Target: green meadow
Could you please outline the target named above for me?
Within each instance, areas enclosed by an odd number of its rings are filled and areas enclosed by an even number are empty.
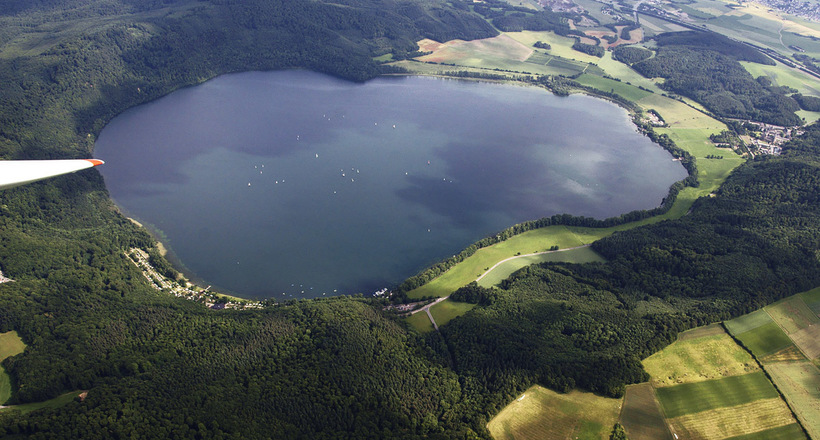
[[[440,302],[429,309],[437,325],[440,326],[447,324],[451,320],[466,313],[477,305],[474,304],[452,301],[448,299]]]
[[[505,261],[496,266],[479,280],[478,284],[483,287],[492,287],[498,285],[516,271],[524,267],[545,262],[560,262],[577,263],[602,262],[606,260],[588,246],[582,248],[559,252],[554,252],[542,254],[523,256]]]
[[[735,335],[756,357],[761,358],[766,356],[791,347],[794,345],[791,340],[774,321],[768,323],[749,331]]]
[[[421,333],[426,333],[435,330],[430,320],[425,312],[418,312],[414,314],[409,316],[405,320],[409,325],[417,331]]]
[[[11,331],[0,334],[0,361],[23,352],[26,346],[15,331]],[[10,378],[3,368],[4,367],[0,366],[0,404],[5,403],[11,396],[11,382]]]

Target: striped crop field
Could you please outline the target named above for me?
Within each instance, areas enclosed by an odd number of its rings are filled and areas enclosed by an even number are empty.
[[[784,401],[778,397],[770,399],[758,400],[745,404],[715,409],[686,415],[668,420],[674,433],[685,439],[721,439],[730,438],[740,435],[748,435],[788,426],[793,426],[799,428]]]
[[[763,372],[761,371],[739,376],[731,376],[725,378],[660,388],[656,390],[659,401],[666,417],[670,419],[709,410],[740,405],[763,399],[777,398],[778,394]]]
[[[815,365],[808,361],[800,362],[781,362],[764,365],[764,367],[778,386],[812,438],[820,438],[820,372]]]

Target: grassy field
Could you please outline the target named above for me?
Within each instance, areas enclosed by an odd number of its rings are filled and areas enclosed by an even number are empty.
[[[11,331],[0,334],[0,361],[23,352],[26,346],[15,331]],[[11,396],[11,382],[9,376],[0,365],[0,404],[5,403]]]
[[[807,361],[801,362],[782,362],[765,364],[764,367],[778,386],[812,438],[820,438],[820,372],[815,365]]]
[[[607,439],[617,419],[621,403],[620,399],[607,398],[588,393],[575,391],[565,394],[560,394],[539,386],[533,386],[506,407],[488,423],[487,428],[495,440],[524,440],[575,439],[602,440]]]
[[[764,325],[772,322],[771,318],[765,310],[761,309],[756,311],[728,321],[725,321],[724,324],[731,334],[736,336]]]
[[[419,61],[426,62],[454,64],[457,66],[448,66],[450,70],[461,70],[461,66],[490,70],[498,69],[502,70],[537,74],[560,75],[574,75],[584,72],[589,66],[590,61],[570,56],[569,52],[551,50],[546,54],[539,51],[537,58],[531,58],[536,52],[532,45],[523,43],[513,38],[508,34],[503,34],[491,38],[469,41],[455,40],[444,43],[427,40],[420,41],[419,45],[422,51],[432,51],[432,53],[416,58]],[[580,53],[573,50],[573,52],[593,58]]]
[[[659,401],[666,417],[671,419],[685,415],[697,413],[704,411],[746,404],[762,399],[778,398],[778,394],[763,372],[759,371],[752,373],[693,383],[689,383],[656,389]]]
[[[769,66],[756,63],[746,62],[740,62],[749,73],[756,78],[762,76],[768,77],[773,83],[779,86],[786,86],[791,87],[806,95],[820,96],[820,80],[779,63],[775,66]]]
[[[448,299],[440,302],[429,309],[436,323],[439,327],[444,325],[454,318],[464,314],[476,306],[475,304],[452,301]]]
[[[655,396],[654,389],[649,383],[627,386],[623,407],[620,416],[620,422],[624,427],[630,440],[669,440],[673,438],[668,428]]]
[[[525,256],[506,261],[496,266],[477,283],[483,287],[492,287],[498,285],[516,271],[524,267],[534,264],[546,262],[560,262],[577,263],[602,262],[606,260],[589,247],[586,247],[567,251]]]
[[[737,345],[734,340],[717,325],[691,330],[682,334],[677,341],[643,361],[644,367],[652,378],[653,385],[660,387],[717,379],[724,377],[741,375],[759,371],[758,366],[747,352]],[[711,334],[710,329],[715,329],[717,333]]]
[[[430,320],[425,312],[418,312],[405,318],[406,322],[413,328],[418,331],[422,333],[426,333],[435,330]]]

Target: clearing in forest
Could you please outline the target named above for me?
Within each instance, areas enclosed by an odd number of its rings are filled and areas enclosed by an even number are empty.
[[[533,386],[506,407],[488,423],[487,428],[495,440],[509,440],[590,439],[608,439],[612,429],[617,420],[621,404],[621,399],[608,398],[576,390],[566,394],[558,393],[539,386]]]

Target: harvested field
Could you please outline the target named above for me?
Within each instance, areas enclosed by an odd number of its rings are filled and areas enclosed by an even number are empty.
[[[434,53],[417,58],[421,61],[444,62],[460,64],[465,62],[469,65],[482,64],[482,59],[498,59],[524,61],[532,54],[534,50],[503,34],[496,37],[470,41],[454,40],[436,45],[429,43],[425,44],[423,51],[432,50]]]
[[[802,329],[791,334],[790,337],[795,344],[805,355],[810,360],[820,357],[820,325],[814,324],[809,327]]]
[[[787,348],[794,346],[791,340],[774,321],[746,332],[734,335],[756,356],[760,358]]]
[[[673,432],[681,438],[690,439],[720,439],[742,435],[750,434],[796,423],[793,416],[784,402],[778,397],[756,401],[741,405],[716,409],[683,416],[668,420]]]
[[[789,336],[793,333],[806,328],[813,324],[820,324],[820,320],[815,313],[810,310],[799,295],[796,295],[778,303],[765,308],[774,321],[778,323]]]
[[[741,405],[763,399],[775,398],[779,396],[777,392],[763,372],[758,372],[737,376],[732,376],[720,379],[685,384],[661,388],[657,388],[657,396],[665,415],[669,419],[714,409]]]
[[[672,436],[668,429],[655,396],[653,387],[647,383],[627,387],[624,399],[623,409],[620,416],[620,422],[624,427],[630,440],[671,440]]]
[[[726,440],[805,440],[806,438],[805,434],[802,429],[796,422],[792,424],[744,435],[732,437]]]
[[[742,348],[719,326],[712,326],[684,333],[682,338],[661,351],[644,360],[643,365],[652,378],[652,383],[657,387],[663,387],[695,382],[699,382],[726,377],[748,374],[759,370],[757,365],[747,351]],[[710,335],[716,331],[720,333]],[[696,337],[701,334],[706,336]]]
[[[805,361],[807,359],[796,346],[790,347],[759,359],[759,360],[765,364],[773,362]]]
[[[820,372],[815,365],[807,361],[802,362],[784,362],[765,365],[765,368],[784,395],[812,438],[820,438]]]
[[[605,398],[591,393],[573,391],[567,394],[561,394],[539,386],[533,386],[506,407],[488,423],[487,427],[495,440],[524,440],[529,439],[538,440],[578,438],[583,439],[608,439],[611,430],[617,419],[621,403],[620,399]]]

